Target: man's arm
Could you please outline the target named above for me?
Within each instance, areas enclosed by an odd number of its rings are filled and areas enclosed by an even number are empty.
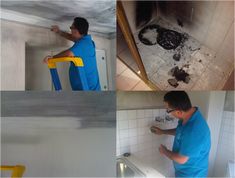
[[[163,145],[162,144],[159,148],[159,152],[163,155],[167,156],[168,158],[180,164],[184,164],[188,161],[189,157],[178,154],[180,153],[175,153],[169,150]]]
[[[44,64],[45,63],[49,62],[47,61],[50,60],[50,58],[66,57],[74,57],[74,56],[73,52],[68,49],[68,50],[63,51],[57,54],[58,55],[50,56],[46,56],[43,60]]]
[[[152,126],[150,129],[152,130],[150,131],[158,135],[163,135],[161,134],[169,135],[173,135],[174,136],[176,132],[176,128],[172,129],[170,129],[164,130],[159,128],[155,126]]]
[[[162,130],[163,134],[167,135],[171,135],[175,136],[176,132],[176,128],[172,129],[164,130]]]
[[[71,34],[66,32],[60,31],[59,30],[58,34],[63,37],[67,39],[68,40],[75,42],[75,38],[73,38]]]
[[[53,56],[53,58],[64,57],[74,57],[74,54],[72,52],[72,50],[71,52],[68,48],[68,50],[63,51],[59,53],[58,54]]]
[[[55,25],[51,27],[51,31],[52,31],[67,39],[71,41],[75,42],[75,38],[73,38],[71,34],[66,32],[61,31],[58,26]]]

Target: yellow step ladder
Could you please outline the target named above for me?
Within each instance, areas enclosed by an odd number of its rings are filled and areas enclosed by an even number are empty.
[[[3,171],[12,171],[11,178],[22,178],[23,174],[25,171],[25,166],[21,165],[11,166],[7,166],[7,165],[5,166],[0,166],[0,170]]]

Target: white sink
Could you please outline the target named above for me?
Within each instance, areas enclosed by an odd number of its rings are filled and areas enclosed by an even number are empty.
[[[133,172],[137,172],[138,175],[142,175],[140,176],[136,176],[138,177],[155,178],[165,178],[165,176],[160,173],[155,169],[154,169],[146,164],[145,164],[139,160],[139,159],[132,155],[128,157],[121,156],[117,158],[119,159],[123,159],[121,160],[125,161],[126,165],[131,168],[132,166],[132,169],[134,165],[134,169],[132,170],[137,170],[139,171],[135,171]],[[129,163],[130,165],[127,164]]]

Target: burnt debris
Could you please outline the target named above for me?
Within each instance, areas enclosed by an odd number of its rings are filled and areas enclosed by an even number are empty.
[[[180,53],[177,53],[173,55],[173,59],[176,61],[180,61],[181,55]]]
[[[176,88],[178,85],[178,81],[182,81],[187,84],[189,83],[190,79],[190,77],[188,73],[184,71],[186,70],[182,69],[184,68],[180,68],[177,66],[173,68],[169,71],[169,74],[173,76],[175,78],[169,79],[168,78],[168,83],[172,86]]]
[[[163,47],[163,48],[167,50],[176,49],[179,45],[180,44],[182,39],[182,35],[179,33],[175,31],[162,28],[160,29],[159,30],[159,34],[157,40],[158,44]]]
[[[189,64],[185,64],[180,69],[177,65],[177,62],[181,60],[185,60],[186,59],[184,51],[186,46],[187,50],[194,51],[200,50],[200,48],[195,48],[189,47],[186,45],[185,47],[185,42],[189,39],[189,35],[186,33],[180,33],[176,31],[164,28],[159,25],[155,24],[151,24],[153,25],[148,25],[141,30],[138,35],[139,40],[144,44],[147,45],[156,45],[158,44],[163,48],[167,50],[174,50],[172,55],[172,59],[176,62],[174,62],[174,67],[167,73],[173,77],[167,80],[170,85],[174,87],[178,87],[180,81],[185,83],[188,84],[190,80],[190,75],[184,69],[189,68]],[[188,60],[187,63],[189,63]]]
[[[168,83],[172,86],[176,88],[179,84],[178,85],[178,81],[174,78],[172,79],[168,79]]]
[[[183,27],[183,22],[179,19],[177,19],[177,24],[181,27]]]
[[[175,31],[163,28],[158,25],[149,25],[145,27],[139,32],[138,37],[141,42],[146,45],[156,45],[157,43],[165,49],[167,50],[176,49],[180,44],[182,40],[182,34]]]

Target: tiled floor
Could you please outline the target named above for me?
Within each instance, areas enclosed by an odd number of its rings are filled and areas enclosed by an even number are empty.
[[[136,74],[125,65],[122,61],[117,58],[116,78],[116,86],[117,90],[131,91],[132,90],[141,91],[146,90],[144,91],[153,90],[145,84]]]
[[[172,58],[175,53],[178,49],[172,50],[165,50],[158,44],[150,46],[143,44],[138,38],[139,30],[134,35],[135,40],[149,79],[159,88],[162,90],[181,90],[179,89],[188,90],[208,90],[219,89],[223,87],[225,81],[227,80],[233,69],[233,64],[230,62],[225,62],[217,57],[215,52],[202,45],[196,40],[192,37],[188,35],[188,40],[186,40],[182,49],[181,57],[180,61],[176,61]],[[175,88],[168,83],[168,79],[174,78],[168,72],[175,66],[182,68],[190,75],[190,79],[189,83],[185,83],[182,81],[177,82],[179,85]],[[125,43],[122,38],[119,38],[118,43],[118,56],[126,62],[134,71],[138,70],[136,64],[132,58]],[[163,27],[177,31],[183,34],[183,32],[166,22],[161,19],[157,19],[150,24],[157,24]],[[122,73],[126,78],[130,78],[134,79],[133,75],[128,76],[131,71],[126,71]],[[137,81],[133,82],[128,82],[128,87],[133,89],[133,86]],[[121,68],[117,67],[117,71],[120,72]],[[118,80],[120,80],[120,76]]]

